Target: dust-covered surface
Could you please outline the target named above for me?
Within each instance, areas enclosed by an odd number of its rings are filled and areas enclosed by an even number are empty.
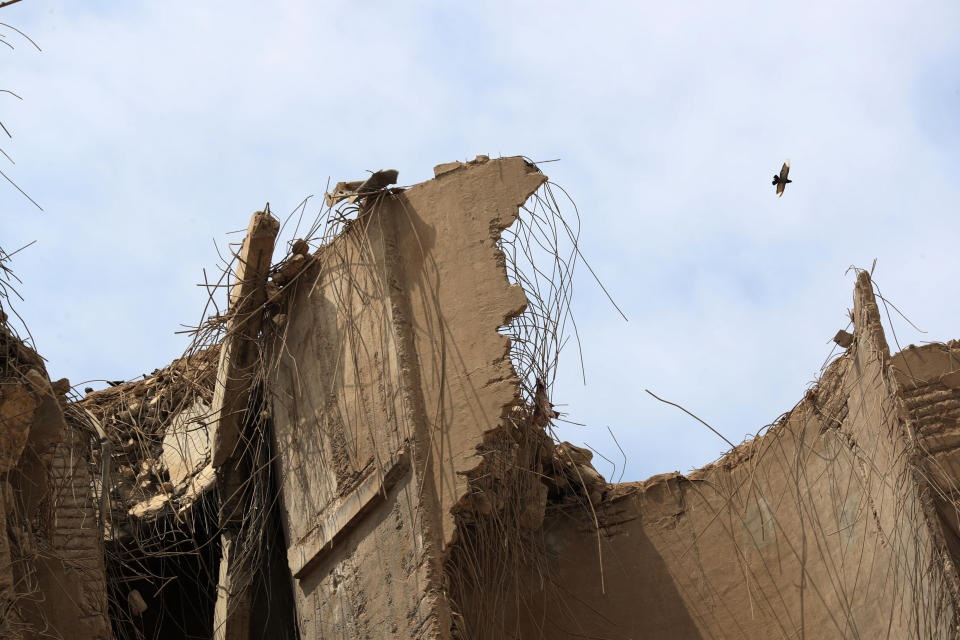
[[[451,627],[451,605],[444,594],[443,549],[455,538],[454,510],[468,497],[468,475],[483,461],[477,450],[489,433],[501,428],[506,410],[518,403],[520,384],[509,358],[510,344],[497,330],[524,309],[523,290],[508,283],[504,258],[497,244],[501,230],[516,219],[518,209],[546,177],[521,157],[492,161],[481,158],[424,184],[367,198],[342,233],[306,260],[293,280],[280,282],[281,294],[272,313],[269,389],[282,474],[289,561],[298,576],[296,592],[304,637],[390,633],[405,637],[446,637]],[[361,497],[368,478],[385,478],[394,472],[398,478],[374,501]],[[392,471],[391,461],[410,457],[410,472]],[[333,550],[321,543],[337,539]]]
[[[437,632],[436,598],[430,592],[421,521],[420,484],[409,468],[390,463],[412,453],[414,430],[404,404],[405,384],[395,330],[385,235],[392,222],[383,209],[370,205],[352,224],[316,254],[308,256],[294,278],[283,283],[275,304],[270,309],[267,389],[271,407],[281,480],[288,569],[296,576],[294,591],[303,638],[396,636],[401,637],[433,637]],[[390,474],[392,485],[380,484]]]
[[[219,348],[215,347],[180,359],[142,379],[89,393],[74,405],[78,410],[78,420],[85,418],[96,422],[93,428],[104,432],[109,444],[108,479],[108,537],[130,541],[128,526],[131,517],[142,520],[155,518],[162,514],[185,510],[204,489],[203,478],[193,482],[209,463],[209,435],[210,410]],[[101,465],[105,462],[97,455],[94,462]]]
[[[468,494],[468,476],[483,460],[478,450],[487,434],[502,427],[504,414],[520,399],[520,380],[510,358],[510,340],[497,330],[522,313],[528,301],[521,287],[508,282],[505,257],[498,243],[502,232],[518,219],[520,208],[548,178],[524,158],[516,157],[463,165],[406,191],[393,209],[397,227],[397,250],[401,264],[398,285],[404,293],[413,352],[418,369],[416,384],[420,387],[424,435],[431,446],[428,462],[439,516],[437,535],[444,548],[456,539],[453,509]]]
[[[216,559],[216,547],[209,540],[215,519],[215,496],[209,495],[216,482],[209,464],[209,414],[219,349],[214,346],[187,355],[132,382],[118,382],[103,390],[90,392],[68,407],[68,420],[93,434],[92,479],[87,488],[100,516],[107,580],[105,596],[109,601],[113,632],[117,638],[157,637],[175,627],[188,637],[196,637],[197,627],[210,626],[205,612],[211,609],[216,575],[207,565]]]
[[[960,566],[960,516],[958,509],[960,498],[960,344],[953,340],[945,344],[930,344],[919,347],[911,346],[892,357],[891,368],[899,385],[907,415],[911,423],[917,444],[918,474],[920,483],[926,486],[942,526],[942,532],[954,567]]]
[[[70,383],[64,379],[51,382],[41,357],[18,337],[8,323],[0,303],[0,638],[71,638],[93,640],[109,637],[101,530],[90,488],[90,433],[64,419]]]

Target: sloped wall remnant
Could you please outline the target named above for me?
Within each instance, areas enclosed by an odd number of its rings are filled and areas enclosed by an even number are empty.
[[[792,411],[766,433],[738,447],[716,463],[687,475],[669,474],[613,487],[597,510],[601,529],[593,532],[582,512],[552,512],[544,526],[547,581],[539,574],[526,576],[531,595],[510,622],[517,638],[646,637],[695,638],[954,638],[957,631],[956,567],[944,542],[943,528],[932,507],[924,450],[917,446],[918,429],[906,410],[880,322],[868,274],[861,272],[855,290],[855,342],[848,352],[832,363],[819,382]],[[922,415],[930,403],[908,401],[906,407]],[[943,471],[954,468],[944,459],[931,466]],[[596,554],[599,539],[603,561]]]

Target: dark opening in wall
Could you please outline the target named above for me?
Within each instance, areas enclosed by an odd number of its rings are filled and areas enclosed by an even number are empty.
[[[111,620],[116,640],[208,640],[212,637],[220,552],[219,539],[210,517],[212,500],[207,496],[194,505],[194,514],[206,513],[206,516],[194,515],[188,525],[175,522],[173,515],[138,525],[141,531],[120,536],[118,541],[107,543],[107,565]],[[147,607],[141,613],[136,613],[134,589]]]

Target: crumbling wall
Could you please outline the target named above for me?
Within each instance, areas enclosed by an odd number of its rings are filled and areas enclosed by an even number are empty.
[[[860,273],[855,291],[855,339],[799,404],[765,433],[691,475],[667,474],[639,483],[609,486],[591,465],[591,452],[550,438],[549,380],[557,350],[535,343],[563,337],[555,322],[568,292],[560,286],[558,306],[507,280],[529,284],[503,250],[502,234],[547,178],[523,158],[439,165],[434,179],[406,190],[384,188],[374,173],[376,187],[353,189],[316,253],[300,238],[280,265],[268,266],[278,223],[265,211],[256,213],[237,259],[229,310],[201,322],[195,346],[224,346],[195,353],[142,380],[87,395],[63,439],[63,390],[55,394],[41,367],[0,382],[0,498],[8,536],[0,542],[0,561],[13,558],[13,570],[0,573],[0,601],[17,624],[76,619],[77,637],[106,638],[103,592],[91,487],[101,492],[116,633],[124,637],[247,637],[572,638],[948,638],[958,633],[960,522],[955,508],[960,467],[960,371],[952,344],[913,349],[890,359],[868,275]],[[20,606],[18,579],[48,599],[45,608]],[[84,428],[101,434],[100,449],[90,460]],[[275,499],[279,500],[283,532],[276,527]]]
[[[443,591],[443,550],[457,538],[454,512],[469,494],[469,474],[479,466],[484,437],[503,426],[505,412],[518,401],[518,382],[509,359],[509,341],[497,331],[526,304],[522,289],[507,282],[503,253],[496,247],[500,232],[516,218],[518,208],[546,178],[521,157],[492,161],[480,158],[472,163],[437,167],[438,178],[400,192],[383,191],[366,198],[345,231],[295,268],[280,266],[273,281],[281,287],[269,302],[273,337],[266,384],[271,404],[282,486],[290,571],[295,577],[301,632],[305,638],[383,636],[449,638],[452,612]]]
[[[451,163],[437,168],[437,178],[406,191],[394,207],[402,272],[400,284],[409,304],[408,325],[412,331],[422,397],[423,417],[431,448],[429,460],[440,517],[440,537],[445,548],[456,539],[455,506],[468,495],[469,475],[484,460],[480,448],[486,435],[503,427],[508,409],[518,403],[519,381],[510,358],[509,340],[496,331],[522,312],[527,302],[521,286],[508,284],[504,256],[497,245],[501,232],[517,219],[521,205],[548,179],[533,165],[519,157],[472,164]]]
[[[333,242],[323,247],[285,288],[283,302],[273,310],[275,332],[267,379],[281,480],[288,561],[303,638],[362,637],[394,634],[400,637],[431,637],[437,633],[435,606],[430,597],[418,480],[410,473],[409,455],[414,433],[403,401],[405,388],[395,334],[385,231],[392,222],[383,209],[370,209]]]
[[[125,543],[131,541],[131,531],[139,522],[148,521],[160,515],[183,514],[198,496],[212,487],[212,473],[209,467],[209,411],[219,349],[215,347],[179,359],[143,379],[89,393],[75,405],[76,422],[104,435],[106,447],[99,447],[95,454],[97,464],[106,474],[105,501],[108,538]]]
[[[960,514],[957,506],[960,502],[960,346],[956,341],[944,344],[931,344],[920,347],[911,346],[891,358],[891,370],[895,375],[916,440],[919,451],[918,470],[921,484],[927,487],[942,526],[943,535],[954,566],[960,566]]]
[[[856,340],[850,351],[834,362],[804,400],[765,434],[741,446],[716,463],[687,476],[670,474],[639,483],[612,487],[606,499],[596,507],[599,530],[583,509],[550,510],[542,532],[547,562],[525,577],[528,590],[505,625],[512,636],[525,638],[638,637],[703,638],[953,638],[957,632],[956,572],[923,482],[915,436],[889,365],[890,358],[867,274],[859,274],[855,297]]]
[[[79,640],[97,640],[111,637],[106,615],[106,589],[99,521],[96,517],[89,468],[89,434],[64,420],[64,408],[70,387],[68,380],[50,381],[41,358],[0,322],[0,357],[2,361],[0,385],[0,549],[0,636],[7,638],[75,638]]]
[[[91,434],[68,421],[71,427],[65,431],[63,440],[55,448],[51,469],[53,508],[53,547],[56,557],[46,561],[52,578],[45,593],[51,594],[61,589],[68,595],[61,603],[60,620],[69,621],[69,626],[60,628],[65,638],[111,638],[107,612],[107,598],[102,528],[92,487],[90,444]],[[57,598],[52,598],[44,607],[48,615],[57,602]]]

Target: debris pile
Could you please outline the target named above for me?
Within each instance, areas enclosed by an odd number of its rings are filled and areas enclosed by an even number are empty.
[[[209,463],[210,413],[219,348],[215,346],[178,360],[142,379],[90,393],[76,404],[94,430],[105,435],[105,446],[94,454],[94,463],[107,471],[108,519],[108,538],[129,538],[129,516],[140,519],[153,518],[165,512],[182,514],[204,492],[212,487],[215,478]]]

